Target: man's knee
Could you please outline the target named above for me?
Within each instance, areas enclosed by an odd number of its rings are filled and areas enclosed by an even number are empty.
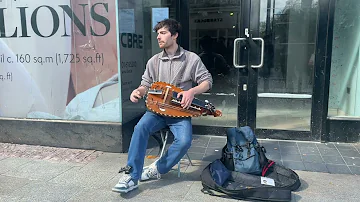
[[[163,120],[161,120],[161,117],[151,112],[146,112],[135,126],[134,129],[134,133],[149,134],[157,131],[152,131],[155,129],[159,127],[161,127]]]
[[[148,124],[144,121],[140,121],[135,125],[134,130],[140,130],[147,129],[148,128]]]
[[[177,139],[177,142],[181,149],[184,150],[188,150],[191,146],[192,141],[192,137],[184,134],[184,135]]]
[[[143,122],[139,122],[135,125],[133,135],[138,136],[144,134],[148,134],[149,132],[149,127]]]

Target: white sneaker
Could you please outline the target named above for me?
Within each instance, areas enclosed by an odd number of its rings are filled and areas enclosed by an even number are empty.
[[[143,170],[140,180],[141,181],[145,181],[151,179],[156,179],[154,178],[160,179],[161,177],[160,173],[158,171],[156,164],[158,160],[157,160],[150,165],[148,167],[144,167]]]
[[[118,183],[116,184],[114,188],[112,188],[112,191],[122,193],[128,193],[128,192],[133,190],[137,188],[138,187],[138,183],[133,180],[129,174],[125,174],[120,178]]]

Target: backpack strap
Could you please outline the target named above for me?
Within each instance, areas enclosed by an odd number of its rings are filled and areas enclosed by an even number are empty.
[[[259,145],[259,142],[255,147],[255,148],[259,155],[259,159],[260,167],[262,168],[266,167],[269,163],[269,161],[265,154],[266,153],[266,149],[262,146]]]
[[[271,160],[269,160],[267,165],[264,166],[262,170],[262,176],[265,176],[268,170],[275,162]]]

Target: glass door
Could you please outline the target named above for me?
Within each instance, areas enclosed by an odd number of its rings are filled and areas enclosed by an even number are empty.
[[[241,0],[222,1],[220,0],[215,1],[189,0],[189,50],[197,54],[212,75],[214,81],[212,89],[208,92],[198,96],[199,99],[206,100],[210,102],[218,109],[222,111],[222,117],[212,117],[210,116],[194,118],[192,121],[195,126],[206,126],[203,128],[208,128],[208,126],[217,127],[232,127],[237,125],[238,112],[237,82],[237,70],[233,65],[233,49],[234,40],[240,36],[239,34],[241,17]]]
[[[238,125],[248,125],[255,129],[266,137],[292,138],[288,134],[306,134],[298,139],[307,138],[310,134],[312,99],[315,45],[318,7],[317,0],[300,0],[296,1],[290,0],[242,0],[243,12],[240,31],[240,38],[236,39],[234,45],[234,65],[239,71],[238,84],[239,108],[239,117],[247,117],[239,120]],[[239,97],[246,97],[245,100]]]

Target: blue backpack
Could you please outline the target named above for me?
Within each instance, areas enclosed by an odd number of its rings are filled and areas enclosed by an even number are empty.
[[[224,164],[228,169],[233,171],[251,174],[257,175],[261,175],[262,171],[262,166],[260,160],[262,160],[259,153],[259,145],[255,136],[253,132],[249,126],[245,126],[237,128],[237,127],[227,129],[226,133],[227,135],[227,143],[223,149],[222,154],[222,159],[221,159]]]
[[[249,126],[227,129],[227,144],[223,147],[221,160],[218,159],[209,164],[203,171],[201,175],[201,180],[203,187],[202,192],[209,195],[240,200],[249,199],[271,201],[291,201],[292,196],[291,192],[299,188],[301,184],[299,177],[294,171],[281,165],[276,164],[274,161],[267,159],[265,148],[259,144],[253,132]],[[274,183],[267,183],[267,180],[272,180]]]

